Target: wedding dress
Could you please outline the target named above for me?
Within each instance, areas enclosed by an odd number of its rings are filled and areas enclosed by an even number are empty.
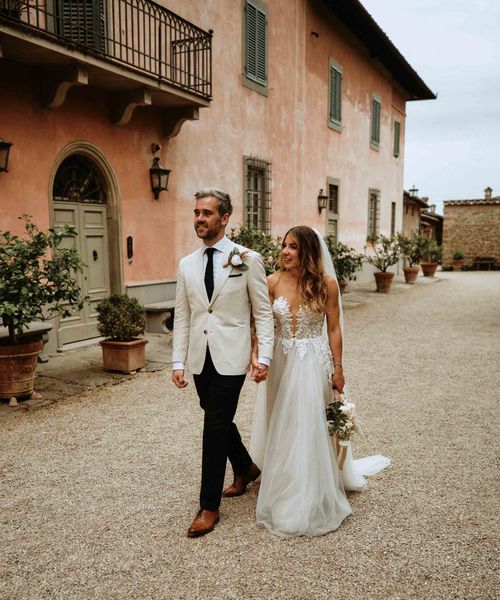
[[[278,296],[272,306],[276,325],[274,355],[267,382],[259,384],[258,388],[250,451],[253,461],[263,470],[256,510],[257,522],[278,536],[321,535],[336,529],[352,511],[344,490],[362,490],[366,484],[365,475],[373,475],[391,462],[383,456],[373,456],[353,461],[350,443],[342,472],[339,469],[333,439],[329,434],[324,410],[332,396],[331,377],[333,373],[333,364],[327,337],[324,333],[325,314],[301,306],[293,316],[286,298]]]

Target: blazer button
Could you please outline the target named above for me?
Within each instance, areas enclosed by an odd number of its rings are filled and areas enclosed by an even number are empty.
[[[210,314],[214,311],[210,308],[209,307],[208,311]]]
[[[207,330],[204,330],[204,334],[207,334]]]

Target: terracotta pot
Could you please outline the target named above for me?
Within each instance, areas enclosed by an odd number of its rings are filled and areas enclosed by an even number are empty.
[[[423,272],[423,276],[426,277],[434,277],[438,264],[437,262],[421,262],[421,267]]]
[[[460,271],[462,268],[464,264],[464,260],[462,259],[458,260],[454,259],[452,261],[453,270],[456,271]]]
[[[345,290],[347,286],[347,282],[341,281],[338,282],[340,291],[341,294],[344,294]]]
[[[145,366],[145,347],[148,342],[144,337],[127,342],[104,340],[100,342],[103,352],[103,365],[105,370],[118,371],[126,373],[131,373],[137,371]]]
[[[391,272],[386,272],[376,271],[374,274],[377,288],[377,292],[381,292],[386,293],[388,292],[391,286],[392,280],[395,274]]]
[[[33,394],[37,363],[37,358],[39,353],[43,347],[43,341],[39,339],[23,340],[15,344],[0,346],[0,398],[25,398],[29,397]]]
[[[403,269],[405,278],[405,282],[408,284],[414,284],[418,276],[419,271],[419,267],[415,267],[404,267]]]

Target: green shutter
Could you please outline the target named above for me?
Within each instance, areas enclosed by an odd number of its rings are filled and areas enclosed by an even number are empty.
[[[332,65],[330,68],[330,79],[329,83],[330,87],[329,108],[329,120],[340,125],[342,116],[341,111],[342,83],[342,73]]]
[[[395,120],[394,127],[394,157],[398,157],[400,152],[400,122],[396,121]]]
[[[381,103],[377,99],[373,98],[372,101],[372,112],[371,135],[371,142],[376,145],[380,145],[380,127],[381,107]]]
[[[247,2],[245,7],[246,15],[245,31],[246,33],[245,47],[246,77],[264,85],[267,83],[267,17],[266,13],[258,8],[250,2]]]
[[[104,0],[59,0],[58,5],[58,18],[59,33],[65,38],[75,43],[104,52],[105,46],[105,13]]]

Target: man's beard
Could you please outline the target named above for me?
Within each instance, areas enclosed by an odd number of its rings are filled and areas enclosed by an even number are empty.
[[[195,225],[195,230],[198,237],[202,239],[210,241],[217,237],[221,231],[222,227],[219,223],[213,227],[209,228],[205,226],[199,230],[199,228]]]

